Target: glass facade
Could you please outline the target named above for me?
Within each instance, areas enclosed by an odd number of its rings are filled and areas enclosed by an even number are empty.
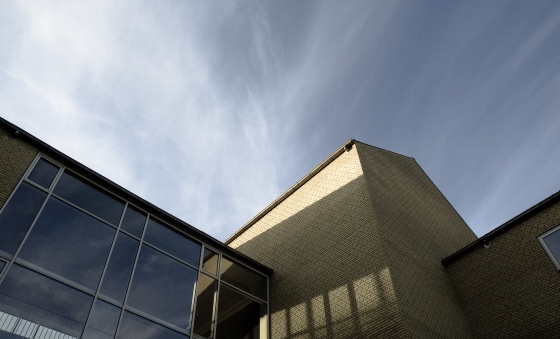
[[[268,339],[268,278],[238,262],[223,256],[220,251],[177,230],[138,208],[96,186],[49,160],[39,157],[0,211],[0,338],[65,339],[83,338],[92,339],[120,338],[125,339],[193,338]]]

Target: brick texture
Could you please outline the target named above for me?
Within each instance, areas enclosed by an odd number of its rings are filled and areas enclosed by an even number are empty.
[[[371,200],[378,216],[378,227],[392,274],[398,302],[401,308],[407,331],[411,338],[470,338],[470,331],[444,267],[440,260],[477,239],[474,234],[423,171],[414,159],[356,142],[357,148],[369,190]]]
[[[473,338],[559,338],[560,328],[560,274],[538,241],[538,236],[560,224],[560,202],[556,201],[532,216],[519,220],[507,230],[490,239],[490,245],[487,249],[482,245],[464,254],[447,265],[447,269],[459,300],[472,330]]]
[[[16,186],[19,181],[23,176],[37,154],[38,150],[27,143],[19,139],[11,139],[9,133],[0,127],[0,208],[2,207]]]
[[[274,269],[270,282],[271,339],[314,338],[470,338],[469,330],[440,260],[476,238],[437,189],[412,159],[358,143],[348,152],[340,155],[231,242],[230,246]],[[419,297],[407,292],[410,287]]]

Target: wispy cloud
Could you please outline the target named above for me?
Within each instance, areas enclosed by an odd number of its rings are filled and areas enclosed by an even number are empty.
[[[560,66],[558,59],[560,9],[552,2],[528,7],[522,4],[441,2],[417,3],[396,1],[310,2],[128,2],[86,1],[70,3],[54,1],[38,3],[7,1],[0,6],[0,114],[90,167],[173,214],[223,240],[350,137],[415,157],[479,235],[560,187],[560,177],[551,174],[560,163],[557,150]]]

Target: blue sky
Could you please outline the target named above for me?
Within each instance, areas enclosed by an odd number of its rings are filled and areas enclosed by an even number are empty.
[[[0,115],[72,157],[178,217],[220,239],[226,238],[350,138],[414,157],[474,231],[481,236],[560,189],[560,2],[556,1],[244,1],[143,1],[19,2],[7,0],[0,3]]]

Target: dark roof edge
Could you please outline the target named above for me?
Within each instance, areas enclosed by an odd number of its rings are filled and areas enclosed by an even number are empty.
[[[403,157],[412,158],[382,148],[361,142],[351,138],[327,158],[291,187],[244,225],[223,242],[229,244],[257,222],[265,215],[277,206],[307,182],[344,152],[346,147],[358,143],[398,155]]]
[[[527,218],[531,216],[542,209],[545,208],[559,198],[560,198],[560,190],[554,194],[538,203],[530,208],[489,232],[483,236],[461,249],[447,257],[442,260],[442,264],[445,266],[451,263],[463,255],[475,248],[480,244],[484,244],[485,241],[490,241],[494,237],[504,232],[517,225],[522,219]]]
[[[216,247],[223,247],[252,264],[261,269],[269,275],[273,274],[273,269],[262,264],[251,258],[228,246],[224,243],[200,230],[149,202],[110,180],[70,157],[39,139],[22,129],[1,117],[0,118],[0,126],[4,127],[13,132],[18,131],[17,137],[18,139],[23,137],[39,148],[39,150],[44,149],[59,156],[78,168],[113,187],[126,196],[130,196],[153,209],[159,213],[174,221],[205,239],[209,239],[213,245],[219,245]]]

